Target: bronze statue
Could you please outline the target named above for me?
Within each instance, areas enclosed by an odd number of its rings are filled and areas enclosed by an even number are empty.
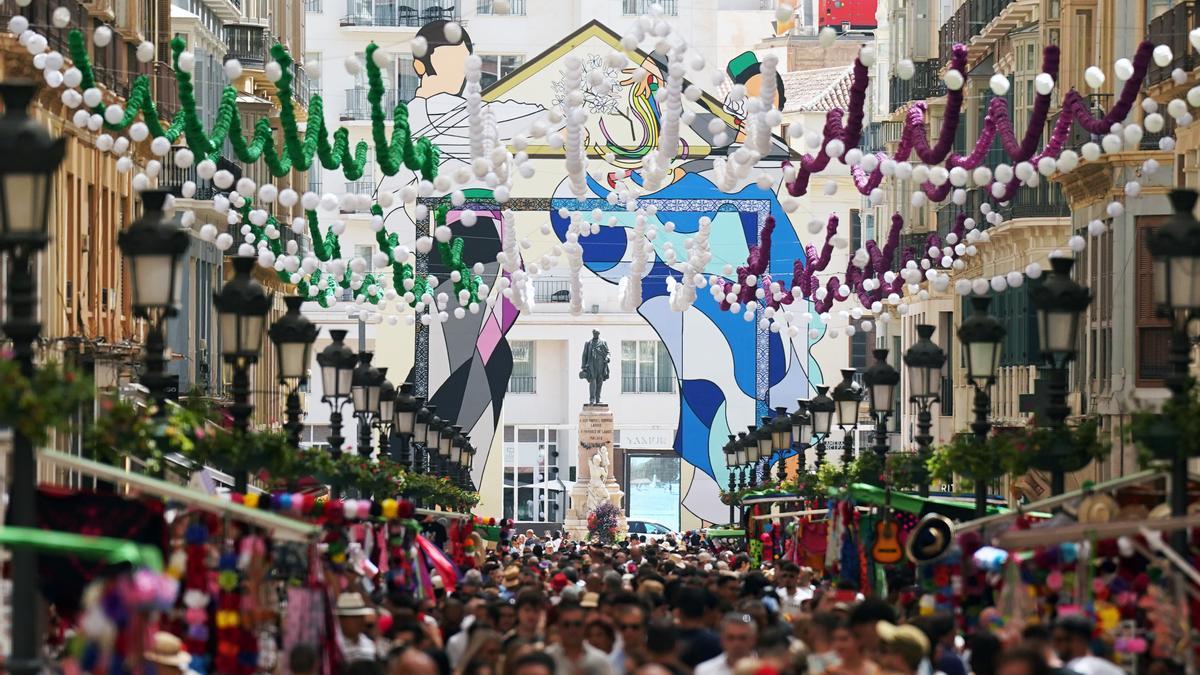
[[[593,338],[585,344],[582,357],[582,363],[579,377],[588,381],[589,385],[589,405],[601,405],[600,400],[602,385],[609,377],[609,352],[607,344],[599,338],[599,330],[593,330]]]

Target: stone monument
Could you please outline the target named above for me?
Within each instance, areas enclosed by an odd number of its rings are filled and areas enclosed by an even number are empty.
[[[574,539],[587,539],[587,517],[590,511],[604,501],[610,501],[623,511],[623,493],[615,477],[612,454],[614,431],[613,416],[608,406],[600,401],[602,385],[609,377],[609,354],[607,345],[599,336],[599,332],[594,329],[592,339],[584,346],[579,377],[589,382],[589,401],[580,413],[578,427],[578,447],[576,480],[570,494],[570,500],[564,526]],[[625,518],[621,516],[621,530],[626,529]]]

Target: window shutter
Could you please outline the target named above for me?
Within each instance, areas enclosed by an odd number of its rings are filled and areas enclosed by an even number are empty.
[[[1147,243],[1148,235],[1156,227],[1166,220],[1164,216],[1138,218],[1136,228],[1136,285],[1135,318],[1138,326],[1169,326],[1168,322],[1156,315],[1153,298],[1153,268],[1152,259]]]

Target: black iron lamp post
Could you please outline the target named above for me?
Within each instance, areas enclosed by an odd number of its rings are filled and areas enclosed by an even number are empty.
[[[746,485],[748,487],[755,487],[757,484],[757,463],[758,449],[756,433],[758,427],[750,425],[747,432],[741,434],[740,441],[743,447],[745,455],[745,466],[748,475]]]
[[[936,327],[926,324],[916,325],[918,340],[905,352],[904,361],[908,374],[910,400],[918,406],[916,442],[918,446],[918,457],[921,475],[918,488],[920,497],[929,497],[929,474],[926,466],[930,456],[933,439],[931,434],[932,424],[931,406],[933,402],[940,400],[942,370],[946,361],[946,353],[931,340]]]
[[[978,443],[985,443],[992,426],[988,419],[991,404],[988,389],[996,380],[1006,330],[997,319],[987,312],[992,298],[976,296],[971,299],[973,314],[962,322],[958,330],[959,340],[964,344],[968,375],[974,388],[974,407],[975,419],[970,426]],[[986,515],[988,483],[993,476],[974,476],[976,516]]]
[[[770,430],[773,454],[777,453],[777,477],[780,482],[785,481],[787,476],[786,467],[786,459],[792,448],[792,421],[786,407],[775,407],[775,414],[770,420],[769,426],[764,426]]]
[[[424,464],[424,448],[432,415],[425,402],[423,397],[417,397],[418,409],[414,417],[413,433],[409,445],[411,452],[411,467],[413,471],[422,471]]]
[[[476,452],[475,447],[468,437],[463,452],[463,462],[462,466],[464,473],[464,487],[469,490],[475,490],[475,485],[471,473]],[[552,510],[557,511],[557,500],[552,503]],[[552,518],[556,515],[552,513]]]
[[[387,378],[387,368],[379,368],[381,382],[380,387],[378,414],[374,420],[374,426],[378,428],[380,433],[380,457],[390,457],[392,450],[391,438],[395,419],[395,406],[397,394],[397,390]]]
[[[415,388],[413,382],[406,380],[395,394],[392,430],[399,438],[399,443],[394,449],[392,459],[401,466],[406,468],[410,466],[412,461],[410,444],[415,429],[416,415],[420,408],[420,399],[413,394]]]
[[[235,432],[244,434],[248,432],[253,406],[250,402],[250,387],[249,368],[256,363],[261,352],[265,329],[266,315],[272,305],[272,298],[251,273],[257,262],[254,257],[241,256],[233,258],[234,276],[214,296],[214,304],[220,319],[223,358],[234,370],[232,381],[233,404],[230,408]],[[245,492],[247,484],[246,467],[235,467],[235,491]]]
[[[371,428],[372,420],[378,417],[380,408],[379,404],[382,381],[379,370],[371,365],[374,353],[362,352],[357,355],[359,363],[352,376],[351,395],[355,415],[358,419],[358,455],[367,458],[372,456]]]
[[[465,436],[461,432],[457,433],[452,441],[450,452],[450,459],[454,474],[454,482],[457,487],[465,488],[463,460],[465,447],[467,442]]]
[[[1160,313],[1171,319],[1173,328],[1170,352],[1172,372],[1166,383],[1176,402],[1187,400],[1191,383],[1190,371],[1190,342],[1187,332],[1188,321],[1200,314],[1200,222],[1193,216],[1198,194],[1192,190],[1176,189],[1169,194],[1174,214],[1160,227],[1149,233],[1147,244],[1153,259],[1154,281],[1154,302]],[[1192,445],[1196,441],[1180,439],[1177,443],[1164,444],[1158,455],[1171,460],[1171,479],[1170,500],[1172,517],[1181,517],[1187,515],[1188,493],[1187,453],[1180,445]],[[1179,530],[1172,534],[1172,546],[1182,554],[1187,554],[1187,530]]]
[[[451,459],[451,455],[454,439],[461,431],[461,427],[454,425],[447,421],[444,425],[440,437],[438,453],[442,462],[443,474],[453,481],[456,468]]]
[[[771,416],[761,418],[761,424],[753,428],[752,434],[755,445],[752,451],[756,460],[753,465],[756,478],[760,468],[762,469],[762,483],[766,483],[770,480],[769,463],[770,458],[773,453],[773,440],[771,432]]]
[[[1041,354],[1048,367],[1049,400],[1046,409],[1047,420],[1051,429],[1062,430],[1070,410],[1067,400],[1067,365],[1077,356],[1080,319],[1092,300],[1091,291],[1070,278],[1074,259],[1059,257],[1051,260],[1052,271],[1044,282],[1030,290],[1030,299],[1037,312],[1039,342]],[[1055,496],[1065,492],[1065,473],[1081,470],[1090,459],[1064,440],[1055,438],[1053,447],[1044,449],[1033,461],[1033,467],[1051,472],[1051,494]]]
[[[733,495],[737,491],[736,476],[736,468],[738,464],[738,454],[736,436],[730,434],[727,441],[723,447],[729,476],[728,481],[728,491],[730,495],[729,512],[729,522],[734,524],[735,514],[735,506]]]
[[[34,345],[41,332],[41,324],[37,317],[36,256],[48,243],[48,219],[53,190],[53,176],[65,157],[65,138],[52,139],[43,126],[28,116],[27,109],[37,90],[32,83],[0,83],[0,94],[5,104],[5,114],[0,120],[0,248],[9,258],[6,284],[7,308],[3,329],[13,346],[13,355],[24,377],[32,379],[34,372]],[[32,674],[41,672],[42,623],[38,602],[37,554],[30,548],[15,548],[11,553],[12,607],[12,652],[5,665],[10,673]],[[32,440],[15,428],[12,432],[12,455],[9,515],[12,526],[36,528],[36,461]]]
[[[427,428],[426,440],[424,444],[425,453],[424,470],[431,475],[437,475],[441,474],[440,456],[439,452],[441,433],[447,423],[431,411],[431,416]]]
[[[749,460],[748,453],[746,447],[746,432],[740,432],[737,436],[733,438],[734,447],[736,458],[736,466],[740,468],[737,489],[744,489],[747,485],[746,467]]]
[[[806,400],[797,400],[797,411],[791,415],[789,421],[792,427],[791,439],[797,453],[798,459],[797,472],[804,472],[806,465],[806,450],[810,448],[813,436],[812,427],[812,417],[809,411],[810,402]]]
[[[812,419],[812,435],[817,439],[815,464],[818,470],[824,465],[826,453],[826,440],[832,429],[833,419],[836,409],[836,404],[828,394],[830,388],[826,385],[816,385],[817,395],[809,403],[809,409]]]
[[[341,435],[342,425],[342,406],[350,400],[353,374],[357,361],[355,354],[343,341],[348,332],[344,330],[330,330],[331,342],[317,356],[317,361],[321,370],[323,391],[322,400],[330,405],[331,411],[330,418],[331,432],[329,438],[330,451],[333,459],[341,458],[345,438]]]
[[[118,235],[117,241],[123,257],[129,262],[133,312],[148,321],[144,358],[146,370],[141,379],[156,407],[155,417],[165,418],[169,379],[166,372],[165,349],[165,323],[167,318],[176,314],[178,308],[182,267],[181,261],[190,244],[190,237],[186,229],[172,224],[166,219],[163,210],[169,192],[162,190],[146,190],[141,193],[143,214]]]
[[[843,466],[849,466],[854,458],[854,433],[858,423],[859,413],[864,394],[861,385],[853,380],[856,373],[855,369],[841,369],[842,381],[833,389],[832,398],[836,407],[837,423],[844,433]]]
[[[884,460],[888,451],[888,442],[887,421],[895,408],[896,394],[899,388],[900,373],[888,362],[888,349],[877,349],[873,352],[876,362],[864,372],[864,382],[869,395],[870,410],[876,421],[875,438],[873,450],[880,460]]]
[[[319,332],[319,328],[300,312],[304,299],[300,296],[289,296],[284,299],[287,307],[286,314],[270,326],[269,335],[276,348],[280,382],[288,391],[286,410],[287,421],[286,425],[289,441],[295,448],[300,446],[302,427],[301,419],[303,412],[300,405],[299,390],[308,380],[312,346]]]

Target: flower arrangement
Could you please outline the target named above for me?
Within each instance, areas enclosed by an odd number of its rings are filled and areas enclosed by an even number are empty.
[[[589,540],[602,544],[610,544],[615,541],[620,519],[620,511],[616,505],[607,501],[598,505],[588,514],[587,521]]]
[[[82,405],[92,402],[94,388],[90,380],[54,362],[36,365],[31,377],[22,374],[20,364],[10,352],[0,354],[0,425],[16,429],[37,445],[45,444],[51,431],[67,429]]]

